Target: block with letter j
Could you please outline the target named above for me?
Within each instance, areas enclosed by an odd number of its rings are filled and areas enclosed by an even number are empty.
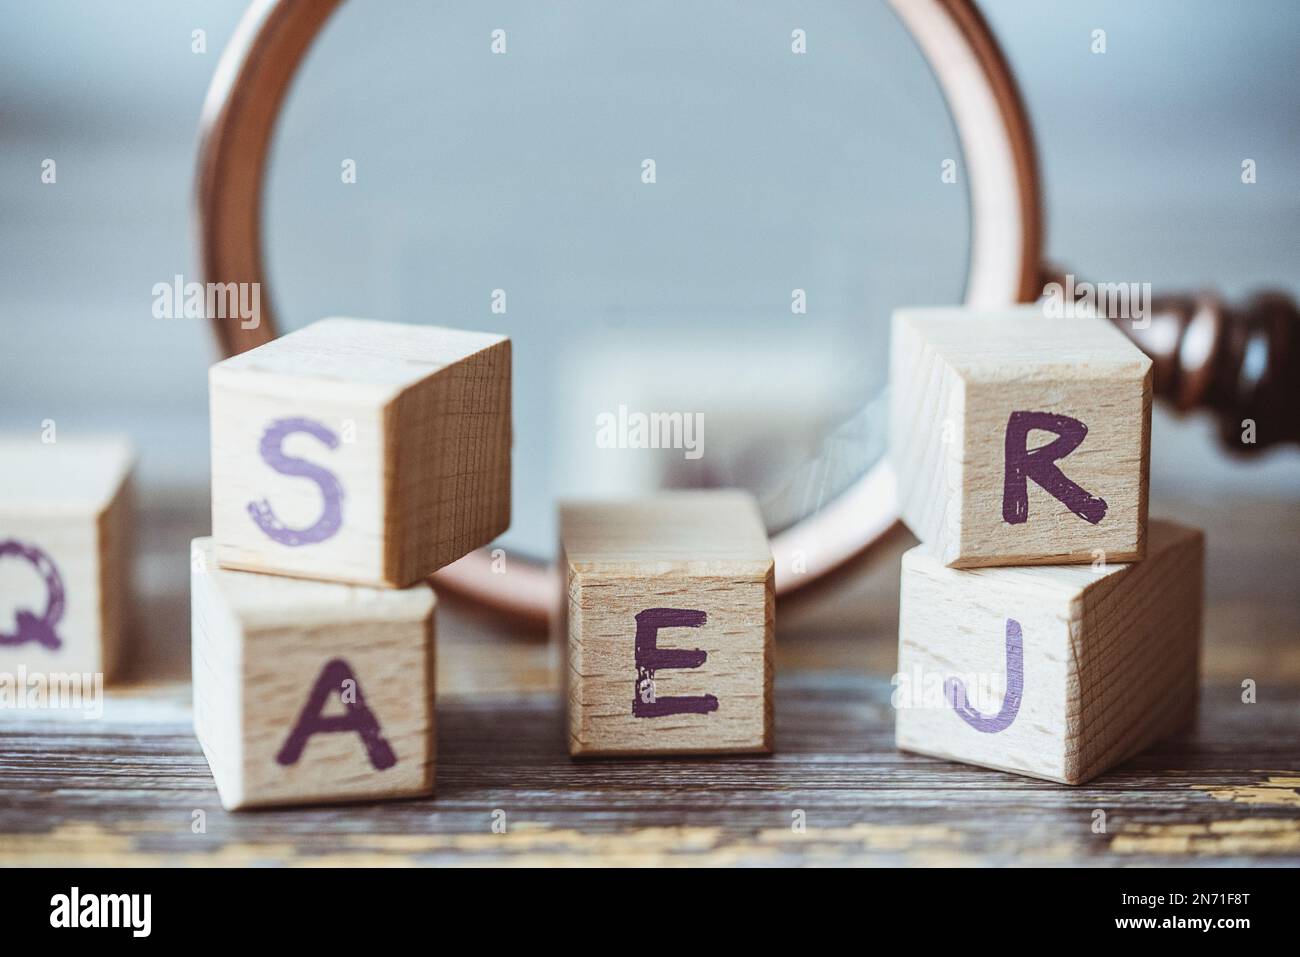
[[[942,564],[954,567],[1134,561],[1143,558],[1147,512],[1152,362],[1107,320],[1095,317],[1049,318],[1033,305],[993,311],[956,308],[899,310],[893,317],[891,353],[890,459],[898,479],[900,512],[905,522]]]
[[[772,651],[774,624],[774,567],[765,528],[753,498],[739,491],[670,492],[626,502],[566,504],[561,509],[562,642],[565,646],[569,749],[573,756],[766,752],[772,749]]]
[[[1152,522],[1146,560],[1130,564],[997,567],[966,570],[946,567],[921,546],[906,553],[902,561],[898,672],[895,678],[896,743],[902,749],[1071,784],[1083,783],[1191,722],[1196,710],[1203,587],[1204,537],[1197,529],[1159,520]]]

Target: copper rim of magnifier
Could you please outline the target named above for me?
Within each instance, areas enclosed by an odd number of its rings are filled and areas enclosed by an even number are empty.
[[[971,201],[971,248],[965,300],[968,305],[993,306],[1033,299],[1038,293],[1041,229],[1037,170],[1030,128],[1014,79],[985,21],[969,0],[888,0],[918,44],[939,83],[958,129]],[[198,160],[196,218],[201,265],[206,281],[265,283],[261,241],[261,200],[269,146],[283,98],[305,53],[341,0],[254,0],[218,63],[203,109]],[[883,460],[833,501],[772,539],[778,593],[788,593],[819,578],[871,545],[897,521],[894,477]],[[434,582],[507,613],[538,621],[548,617],[560,594],[551,569],[529,561],[516,560],[508,575],[492,574],[488,552],[482,548],[435,574]],[[269,341],[278,334],[265,287],[260,325],[252,329],[214,318],[213,327],[224,355],[232,355]],[[793,572],[796,555],[801,572]]]

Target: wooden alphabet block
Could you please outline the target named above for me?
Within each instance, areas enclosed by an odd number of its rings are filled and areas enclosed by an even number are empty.
[[[898,673],[895,680],[896,740],[898,748],[1071,784],[1083,783],[1187,724],[1194,715],[1197,696],[1204,552],[1202,532],[1158,519],[1151,522],[1146,560],[1102,569],[1081,565],[962,570],[945,567],[922,547],[903,556]]]
[[[566,589],[560,635],[567,649],[566,687],[570,754],[576,756],[766,752],[772,749],[772,699],[774,608],[774,565],[762,519],[752,497],[739,491],[670,492],[627,502],[567,504],[561,507],[561,570]]]
[[[901,516],[909,527],[945,564],[955,567],[1093,562],[1099,556],[1109,563],[1137,560],[1143,555],[1147,507],[1152,362],[1105,319],[1093,317],[1058,319],[1045,317],[1037,305],[988,312],[954,309],[899,310],[892,319],[890,457],[897,476]]]
[[[406,587],[498,536],[509,526],[511,449],[511,346],[503,336],[439,328],[338,318],[323,320],[213,366],[210,372],[213,531],[219,563],[225,567],[387,587]]]
[[[426,582],[398,591],[227,570],[217,566],[211,538],[192,543],[192,658],[195,732],[207,757],[223,806],[232,810],[265,805],[306,804],[430,794],[434,775],[434,594]]]
[[[12,674],[21,666],[29,672],[101,674],[110,681],[121,665],[130,598],[133,530],[131,473],[134,455],[129,443],[120,439],[78,439],[57,437],[50,443],[18,438],[0,440],[0,598],[0,672]]]

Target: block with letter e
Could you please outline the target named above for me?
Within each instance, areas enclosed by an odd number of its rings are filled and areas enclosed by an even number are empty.
[[[1143,556],[1147,510],[1152,362],[1107,320],[1093,316],[1049,318],[1033,305],[990,311],[959,308],[898,310],[893,317],[891,350],[890,459],[897,477],[900,512],[907,525],[944,564],[956,567],[1134,561]]]
[[[1171,522],[1151,521],[1145,560],[1131,564],[1004,567],[963,570],[946,567],[922,546],[905,553],[902,565],[898,672],[895,678],[896,744],[901,749],[1071,784],[1083,783],[1191,722],[1196,710],[1203,582],[1204,542],[1200,531]]]
[[[496,537],[509,526],[511,443],[510,340],[494,334],[334,317],[322,320],[211,367],[210,376],[213,535],[219,564],[231,568],[386,587],[408,586]]]
[[[733,491],[668,492],[624,502],[571,503],[561,506],[561,575],[564,591],[559,638],[567,649],[566,684],[569,749],[572,756],[765,752],[772,750],[773,721],[772,700],[774,609],[774,566],[763,521],[751,495]]]
[[[434,772],[434,591],[424,582],[406,589],[382,589],[229,570],[216,565],[212,539],[194,541],[191,556],[192,656],[195,731],[209,762],[223,806],[232,810],[256,806],[322,803],[422,795],[432,791]]]

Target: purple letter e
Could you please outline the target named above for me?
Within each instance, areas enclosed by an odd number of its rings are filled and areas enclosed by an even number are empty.
[[[657,648],[657,631],[662,628],[680,627],[697,628],[707,623],[707,615],[704,611],[667,608],[650,608],[636,615],[635,659],[637,674],[633,703],[633,715],[637,717],[656,717],[677,714],[703,714],[718,710],[718,699],[713,695],[657,697],[653,694],[655,670],[660,669],[688,669],[700,667],[708,658],[704,650],[662,649]]]

